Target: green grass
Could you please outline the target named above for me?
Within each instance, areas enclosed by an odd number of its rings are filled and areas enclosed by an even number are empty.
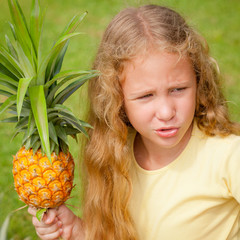
[[[229,101],[229,105],[233,120],[240,121],[240,100],[239,96],[240,86],[240,73],[239,69],[240,51],[239,26],[240,18],[239,14],[240,10],[240,4],[239,0],[196,0],[192,1],[186,0],[169,0],[161,1],[151,1],[152,2],[170,6],[179,11],[186,17],[189,23],[197,28],[205,37],[209,43],[213,57],[218,61],[222,73],[225,80],[224,90]],[[45,37],[46,47],[49,47],[56,35],[60,33],[65,25],[75,13],[88,11],[88,14],[78,30],[87,33],[72,40],[70,44],[63,67],[70,68],[89,69],[95,54],[104,29],[113,16],[120,10],[126,6],[149,3],[150,1],[134,0],[67,0],[41,0],[42,5],[47,6],[47,11],[45,23]],[[17,195],[14,190],[11,170],[12,166],[12,156],[19,150],[21,136],[11,141],[14,126],[0,124],[0,214],[0,227],[9,213],[24,205],[19,201]],[[11,218],[8,234],[9,239],[21,240],[29,236],[33,239],[37,239],[31,223],[31,218],[27,213],[26,208],[13,214]],[[7,0],[0,0],[1,9],[0,20],[0,41],[4,41],[4,34],[9,32],[7,21],[10,20],[8,11]],[[86,100],[83,89],[73,96],[67,103],[80,116]],[[79,206],[78,196],[80,185],[76,175],[76,180],[77,186],[73,192],[73,198],[69,202],[75,206]],[[78,145],[73,141],[70,142],[71,149],[76,160],[78,159]],[[19,0],[24,10],[29,13],[29,6],[32,0]],[[80,211],[72,209],[77,213]]]

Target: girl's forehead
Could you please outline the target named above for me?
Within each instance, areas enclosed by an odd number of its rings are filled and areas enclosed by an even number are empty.
[[[196,74],[192,63],[189,57],[176,53],[171,53],[164,51],[166,52],[156,52],[152,53],[152,52],[147,55],[137,55],[134,59],[126,61],[124,64],[123,70],[119,78],[121,84],[124,84],[127,79],[142,79],[157,78],[155,77],[161,78],[178,79],[184,76],[192,76],[193,79]]]
[[[128,60],[123,63],[123,72],[125,69],[125,71],[130,68],[133,69],[140,66],[144,66],[149,63],[150,63],[149,66],[151,69],[151,63],[155,62],[160,64],[162,63],[171,64],[172,66],[176,66],[180,64],[192,64],[191,59],[185,54],[183,54],[179,52],[157,51],[153,52],[154,51],[149,51],[151,52],[147,52],[144,54],[139,54],[134,57],[133,58]]]

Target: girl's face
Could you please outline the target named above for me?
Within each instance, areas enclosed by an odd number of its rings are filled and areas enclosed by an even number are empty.
[[[149,146],[156,146],[159,150],[176,148],[177,151],[184,148],[191,136],[192,126],[195,111],[196,93],[196,76],[190,60],[185,57],[179,58],[179,54],[172,54],[164,52],[157,52],[143,57],[139,57],[130,63],[126,64],[123,74],[124,78],[122,85],[124,98],[125,110],[129,120],[132,125],[141,136],[143,142]]]

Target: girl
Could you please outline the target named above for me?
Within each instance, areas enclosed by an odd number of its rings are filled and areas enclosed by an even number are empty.
[[[57,209],[51,209],[44,217],[42,223],[35,219],[36,210],[29,208],[29,212],[33,215],[33,222],[40,239],[56,239],[61,235],[64,239],[105,240],[169,240],[176,239],[213,240],[240,239],[240,217],[240,141],[240,125],[230,121],[225,100],[221,91],[216,63],[209,55],[207,43],[196,31],[191,28],[179,14],[168,8],[155,5],[148,5],[137,8],[129,8],[119,13],[108,26],[103,37],[93,68],[101,72],[100,76],[89,82],[89,91],[90,103],[89,122],[94,128],[89,131],[90,138],[85,147],[84,163],[86,176],[83,220],[74,215],[65,205]]]

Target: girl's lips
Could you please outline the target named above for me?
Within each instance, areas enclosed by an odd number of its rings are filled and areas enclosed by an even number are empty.
[[[161,137],[167,138],[172,137],[176,135],[178,131],[178,128],[170,128],[166,129],[159,129],[155,130],[156,134]]]

